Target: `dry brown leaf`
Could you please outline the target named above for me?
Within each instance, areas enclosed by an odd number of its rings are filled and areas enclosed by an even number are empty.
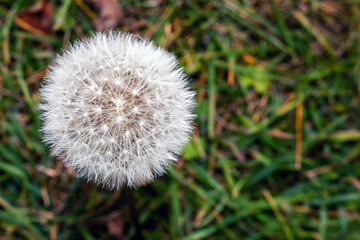
[[[270,136],[277,138],[287,139],[289,140],[293,140],[295,138],[294,135],[294,134],[282,131],[283,130],[277,129],[273,129],[268,132]]]
[[[337,14],[341,11],[342,11],[342,7],[340,3],[337,2],[332,0],[328,0],[328,1],[319,2],[316,4],[318,9],[326,14],[336,15]]]
[[[256,61],[257,60],[256,57],[253,56],[249,54],[244,54],[242,57],[243,61],[248,64],[254,64]]]
[[[49,36],[52,23],[53,12],[52,5],[50,1],[42,1],[36,3],[27,10],[19,14],[15,18],[15,22],[22,28],[28,31],[33,34],[43,36]]]
[[[356,178],[352,178],[348,180],[351,182],[360,192],[360,180]]]
[[[88,0],[88,2],[92,4],[100,10],[100,16],[94,19],[93,21],[94,27],[95,25],[96,30],[101,31],[108,29],[114,28],[119,26],[124,16],[124,14],[118,0]]]
[[[112,235],[116,237],[118,239],[123,239],[124,235],[124,222],[121,217],[120,215],[116,214],[108,217],[106,225],[107,223],[108,232]]]
[[[49,177],[55,177],[59,175],[59,173],[54,169],[46,167],[43,165],[37,165],[36,168],[37,171],[44,173]]]

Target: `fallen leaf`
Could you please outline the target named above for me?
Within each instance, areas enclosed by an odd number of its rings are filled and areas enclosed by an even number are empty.
[[[352,184],[360,191],[360,180],[356,178],[352,177],[354,178],[351,178],[349,179]]]
[[[118,27],[122,20],[124,16],[124,14],[118,0],[109,0],[105,1],[101,0],[88,0],[88,2],[92,4],[100,10],[100,16],[94,19],[93,21],[94,27],[95,25],[96,30],[101,31],[113,28]]]
[[[33,34],[43,36],[49,36],[52,23],[53,12],[52,5],[50,1],[42,1],[36,3],[27,10],[19,14],[15,18],[15,22],[22,28],[28,31]]]
[[[253,56],[249,54],[244,54],[242,57],[243,61],[248,64],[254,64],[256,61],[257,60],[256,57]]]
[[[233,86],[235,82],[235,73],[234,69],[235,63],[235,58],[233,57],[231,58],[230,58],[229,62],[228,75],[227,79],[227,83],[229,86]]]
[[[273,129],[268,132],[270,136],[278,138],[286,139],[291,140],[295,139],[294,134],[282,131],[283,130],[277,129]]]
[[[58,172],[55,169],[49,168],[43,165],[37,165],[36,168],[37,171],[44,173],[49,177],[54,177],[58,176]]]
[[[329,0],[327,1],[319,2],[316,4],[318,9],[326,14],[336,15],[337,14],[342,10],[342,8],[341,4],[336,2],[337,1]]]
[[[114,214],[110,216],[109,217],[106,223],[109,234],[113,235],[114,236],[118,239],[123,239],[124,231],[124,222],[120,215],[118,214]]]

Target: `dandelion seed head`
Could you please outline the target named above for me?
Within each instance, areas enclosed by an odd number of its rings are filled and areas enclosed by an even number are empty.
[[[44,80],[45,84],[40,91],[41,99],[40,109],[43,122],[42,130],[45,141],[50,147],[54,156],[63,157],[66,165],[74,169],[78,175],[112,189],[119,189],[124,185],[135,187],[148,183],[165,172],[176,160],[182,148],[187,141],[192,128],[194,101],[194,92],[189,89],[187,77],[172,54],[150,42],[141,39],[133,35],[112,31],[104,33],[97,33],[93,37],[76,42],[55,57]]]

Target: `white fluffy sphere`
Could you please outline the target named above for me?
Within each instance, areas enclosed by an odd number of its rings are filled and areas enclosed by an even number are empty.
[[[124,185],[134,187],[143,185],[162,175],[177,158],[183,145],[187,142],[192,128],[194,100],[194,92],[189,89],[187,77],[179,66],[175,57],[164,49],[130,34],[111,31],[104,33],[97,33],[91,38],[75,42],[54,59],[45,78],[45,83],[40,92],[43,124],[42,130],[45,142],[49,144],[53,155],[64,159],[65,164],[75,170],[78,175],[112,189],[118,189]]]

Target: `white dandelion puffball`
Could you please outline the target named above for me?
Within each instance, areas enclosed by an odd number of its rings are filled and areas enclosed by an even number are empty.
[[[135,187],[144,185],[161,175],[175,162],[182,148],[189,138],[194,117],[192,112],[195,105],[194,98],[195,93],[189,89],[187,77],[179,66],[176,58],[170,53],[152,43],[130,34],[113,31],[102,33],[96,33],[93,37],[75,42],[55,57],[44,80],[45,84],[40,91],[41,103],[39,107],[42,112],[41,117],[43,121],[42,131],[44,140],[50,147],[54,156],[64,159],[65,165],[75,170],[78,175],[111,189],[118,189],[124,185]]]

